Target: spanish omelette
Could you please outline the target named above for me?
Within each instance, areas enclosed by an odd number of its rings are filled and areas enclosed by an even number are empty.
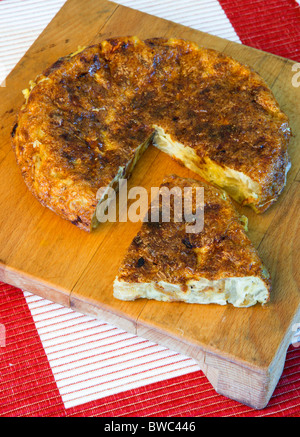
[[[134,300],[140,298],[154,299],[161,301],[179,301],[202,304],[216,303],[222,305],[229,303],[236,307],[248,307],[258,303],[264,304],[269,300],[271,285],[270,277],[259,256],[245,232],[246,219],[238,214],[229,196],[222,190],[204,182],[172,175],[165,178],[161,187],[167,187],[170,193],[174,187],[179,188],[183,199],[185,186],[193,189],[192,198],[193,216],[197,212],[195,189],[204,187],[204,229],[199,232],[187,232],[188,220],[176,220],[174,193],[171,199],[171,207],[170,222],[163,221],[161,213],[158,221],[150,220],[152,204],[139,232],[134,238],[123,260],[114,283],[114,297],[123,300]],[[164,205],[161,195],[158,204],[158,209],[163,210]]]
[[[290,135],[288,118],[280,109],[271,91],[260,76],[249,67],[217,51],[199,47],[195,43],[177,39],[154,38],[143,41],[134,36],[110,39],[61,58],[35,79],[24,93],[26,98],[12,131],[12,142],[17,161],[27,186],[42,204],[88,232],[98,224],[96,214],[98,188],[114,186],[121,177],[129,177],[137,160],[151,141],[159,148],[177,159],[208,181],[223,188],[238,202],[250,206],[257,212],[263,212],[277,199],[285,184],[289,163],[287,148]]]

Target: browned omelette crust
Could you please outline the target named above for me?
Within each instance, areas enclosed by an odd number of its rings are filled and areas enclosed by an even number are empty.
[[[202,182],[187,178],[183,178],[173,175],[165,178],[161,186],[172,187],[180,187],[183,193],[184,187],[193,187],[193,210],[195,214],[195,187],[204,187],[204,227],[201,233],[186,233],[186,221],[174,222],[173,204],[171,202],[171,222],[145,222],[129,247],[117,275],[119,281],[133,283],[164,282],[181,285],[184,292],[188,280],[195,280],[203,278],[210,280],[217,280],[230,277],[240,277],[255,276],[263,280],[270,293],[271,283],[268,273],[259,256],[245,232],[243,218],[238,215],[230,198],[224,191]],[[150,217],[150,208],[147,216]]]
[[[282,113],[271,92],[261,78],[252,69],[217,51],[201,48],[193,43],[180,40],[159,38],[142,41],[135,37],[111,39],[87,48],[80,52],[60,59],[35,80],[36,84],[31,91],[28,100],[21,109],[12,132],[14,150],[26,184],[41,203],[86,231],[90,229],[97,202],[96,195],[98,188],[107,186],[116,175],[119,169],[132,159],[138,146],[153,133],[153,125],[159,125],[176,141],[193,148],[200,158],[207,156],[221,166],[227,166],[247,175],[262,186],[262,193],[255,206],[257,211],[264,211],[278,196],[284,186],[286,168],[288,163],[287,146],[290,133],[286,115]]]

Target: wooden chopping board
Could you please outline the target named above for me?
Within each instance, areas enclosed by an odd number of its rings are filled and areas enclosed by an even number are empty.
[[[68,0],[59,12],[7,78],[5,87],[0,88],[0,203],[0,280],[37,294],[78,311],[98,317],[121,328],[195,358],[217,392],[258,409],[266,406],[282,373],[287,349],[300,319],[299,264],[297,256],[299,252],[300,168],[300,87],[296,87],[292,61],[272,55],[102,0]],[[136,35],[143,39],[156,36],[177,37],[195,41],[202,46],[217,49],[253,67],[269,84],[282,108],[289,115],[293,136],[289,150],[292,164],[286,187],[278,202],[262,215],[257,215],[248,208],[237,207],[249,218],[249,235],[272,275],[273,287],[271,302],[264,307],[258,306],[240,309],[231,306],[195,305],[149,301],[121,302],[112,297],[112,284],[122,258],[129,244],[139,228],[141,223],[104,223],[93,234],[87,234],[40,205],[27,189],[16,164],[10,143],[10,133],[17,110],[23,102],[21,90],[27,87],[29,81],[59,57],[76,50],[78,46],[85,46],[113,36]],[[137,185],[148,188],[159,185],[166,174],[175,173],[181,176],[196,176],[151,145],[139,162],[128,184],[128,189]]]

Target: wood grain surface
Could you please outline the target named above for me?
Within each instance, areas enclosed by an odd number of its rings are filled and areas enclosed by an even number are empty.
[[[218,392],[256,408],[266,407],[281,374],[287,349],[292,337],[294,324],[300,321],[299,264],[297,257],[299,252],[300,164],[300,121],[300,87],[293,86],[292,61],[269,54],[102,0],[68,0],[63,7],[7,78],[6,87],[0,88],[0,202],[0,280],[32,292],[81,312],[101,318],[115,325],[195,358],[210,381]],[[141,223],[104,223],[93,234],[87,234],[40,205],[27,189],[15,161],[10,142],[10,133],[16,113],[23,101],[21,90],[27,87],[29,81],[58,58],[84,46],[115,36],[136,35],[143,39],[156,36],[177,37],[195,41],[202,46],[217,49],[253,67],[269,84],[282,108],[289,116],[293,135],[289,149],[292,165],[285,190],[275,205],[262,215],[257,215],[248,208],[236,207],[249,218],[249,235],[274,279],[270,304],[242,309],[227,306],[156,302],[143,300],[124,302],[113,299],[112,284],[122,257]],[[181,176],[196,176],[151,145],[138,163],[127,187],[138,185],[150,190],[150,186],[158,186],[166,174],[175,173]]]

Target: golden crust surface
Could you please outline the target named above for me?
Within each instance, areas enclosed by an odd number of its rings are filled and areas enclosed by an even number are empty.
[[[287,117],[280,109],[270,90],[258,74],[231,58],[213,50],[201,48],[193,43],[175,39],[158,38],[142,41],[135,37],[111,39],[87,48],[80,52],[60,59],[36,79],[12,132],[14,150],[26,184],[40,202],[81,228],[89,231],[97,203],[96,194],[99,188],[108,186],[117,174],[134,156],[137,149],[153,132],[153,125],[159,125],[175,140],[194,149],[199,158],[208,157],[220,166],[226,166],[245,174],[261,186],[261,193],[256,205],[257,211],[262,211],[277,199],[285,183],[286,168],[288,164],[287,145],[290,134]]]
[[[165,222],[161,219],[157,222],[150,221],[145,222],[129,247],[118,273],[118,280],[130,283],[143,283],[163,281],[167,283],[180,284],[184,287],[188,281],[203,278],[210,280],[216,280],[233,277],[244,277],[253,276],[261,279],[269,290],[271,286],[270,278],[257,252],[245,232],[245,224],[242,217],[238,214],[230,198],[224,191],[205,183],[188,178],[182,178],[172,175],[165,178],[161,186],[170,189],[178,186],[184,194],[184,187],[191,187],[193,191],[193,210],[195,214],[195,187],[204,187],[204,227],[201,232],[191,233],[186,232],[187,221],[174,221],[174,203],[171,202],[171,222]]]

